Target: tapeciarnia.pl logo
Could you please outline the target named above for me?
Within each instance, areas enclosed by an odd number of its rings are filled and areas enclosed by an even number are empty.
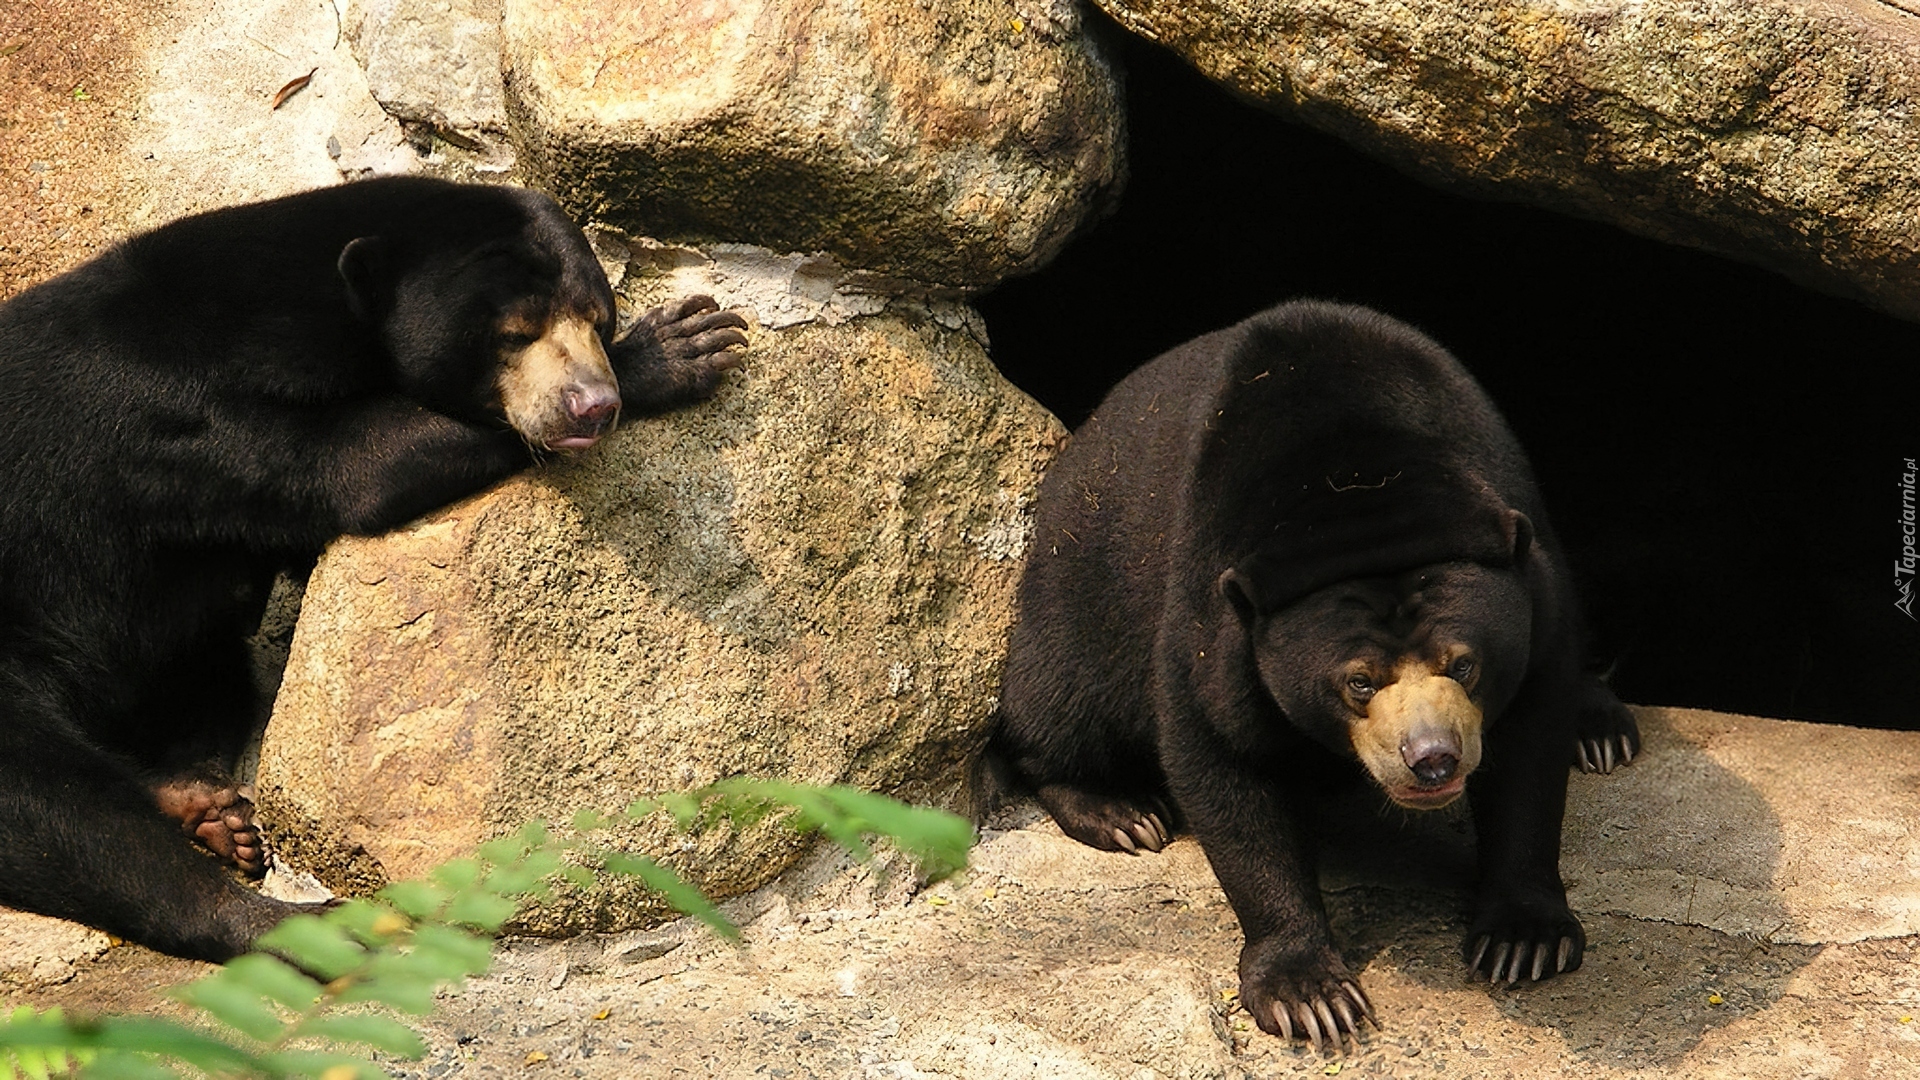
[[[1919,621],[1913,609],[1916,563],[1920,556],[1916,552],[1916,474],[1920,472],[1915,458],[1906,458],[1900,483],[1901,497],[1900,527],[1902,536],[1901,554],[1894,564],[1894,580],[1897,596],[1895,606],[1910,618]]]

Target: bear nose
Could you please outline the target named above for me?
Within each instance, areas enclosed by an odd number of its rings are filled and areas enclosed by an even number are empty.
[[[618,393],[614,389],[573,385],[563,390],[563,403],[569,418],[583,429],[596,430],[603,428],[611,422],[617,413],[621,403]]]
[[[1402,743],[1400,750],[1403,761],[1421,784],[1431,786],[1442,784],[1452,778],[1458,768],[1460,749],[1457,740],[1448,732],[1423,731],[1415,733]]]

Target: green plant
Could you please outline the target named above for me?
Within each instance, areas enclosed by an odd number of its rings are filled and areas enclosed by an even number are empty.
[[[964,869],[972,828],[961,818],[853,789],[736,778],[694,792],[640,800],[614,816],[583,812],[573,822],[577,836],[559,838],[538,821],[482,846],[474,856],[442,865],[424,879],[392,883],[369,899],[349,901],[322,914],[296,916],[260,939],[257,950],[176,991],[177,996],[219,1023],[213,1028],[142,1017],[76,1018],[22,1008],[0,1023],[0,1080],[21,1076],[41,1080],[78,1070],[88,1077],[134,1080],[191,1076],[350,1079],[388,1076],[358,1047],[413,1061],[426,1053],[423,1037],[388,1011],[425,1016],[440,992],[488,970],[495,936],[524,899],[541,896],[551,875],[590,885],[598,873],[580,861],[598,861],[601,872],[633,876],[731,941],[739,932],[710,900],[671,870],[646,857],[595,847],[588,835],[608,825],[666,811],[683,827],[723,818],[740,824],[783,813],[796,830],[821,833],[863,860],[871,855],[869,837],[886,837],[934,880]]]

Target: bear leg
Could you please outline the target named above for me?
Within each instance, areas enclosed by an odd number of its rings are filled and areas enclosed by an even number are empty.
[[[317,909],[270,899],[243,887],[214,859],[192,847],[175,823],[158,812],[152,794],[116,759],[87,743],[60,721],[11,704],[0,718],[0,904],[81,922],[174,955],[221,962],[247,950],[255,938],[297,911]]]
[[[1171,739],[1166,764],[1172,796],[1202,847],[1246,935],[1239,966],[1241,1004],[1264,1031],[1287,1040],[1304,1039],[1320,1054],[1324,1041],[1343,1054],[1349,1041],[1357,1048],[1363,1022],[1379,1027],[1370,1002],[1332,941],[1312,852],[1300,826],[1303,807],[1292,800],[1312,798],[1300,776],[1284,786],[1274,784],[1274,759],[1262,760],[1260,769],[1247,769],[1228,746],[1204,736]]]
[[[1488,743],[1484,765],[1468,779],[1468,792],[1477,836],[1479,881],[1474,917],[1462,947],[1469,969],[1511,984],[1526,976],[1535,981],[1581,967],[1585,943],[1584,930],[1568,906],[1558,866],[1568,777],[1565,746],[1574,729],[1572,680],[1542,679],[1527,688],[1505,714]]]

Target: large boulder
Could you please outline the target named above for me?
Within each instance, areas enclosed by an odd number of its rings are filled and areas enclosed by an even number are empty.
[[[1488,196],[1525,201],[1609,222],[1649,236],[1762,263],[1814,287],[1867,301],[1897,315],[1920,319],[1920,144],[1920,21],[1903,4],[1864,0],[1490,0],[1096,0],[1120,24],[1170,47],[1232,92],[1336,134],[1423,178]]]
[[[646,244],[628,274],[623,244],[598,245],[639,304],[696,289],[773,314],[756,326],[747,367],[708,404],[668,417],[634,421],[584,459],[555,461],[386,537],[338,541],[313,573],[258,772],[263,807],[290,862],[349,892],[419,873],[533,817],[565,822],[581,809],[616,809],[637,797],[745,773],[845,784],[961,807],[966,764],[992,711],[1036,481],[1064,434],[1057,421],[1001,378],[985,355],[976,315],[950,302],[843,294],[831,264],[731,247],[714,256]],[[609,839],[665,855],[711,894],[730,895],[766,882],[803,847],[780,827],[714,828],[683,839],[655,820]],[[635,888],[567,894],[526,917],[525,930],[547,933],[641,925],[661,912]]]
[[[531,176],[577,214],[648,235],[750,242],[779,250],[824,251],[851,265],[950,286],[979,287],[1040,265],[1108,204],[1123,175],[1123,109],[1116,76],[1070,0],[927,0],[911,3],[830,3],[825,0],[507,0],[503,30],[506,101],[519,151]]]

